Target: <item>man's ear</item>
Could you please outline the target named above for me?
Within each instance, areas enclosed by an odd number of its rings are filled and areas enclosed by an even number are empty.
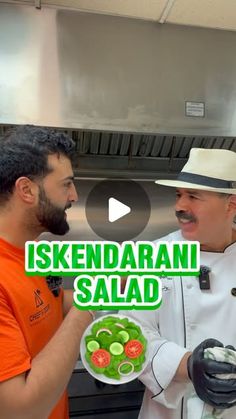
[[[236,214],[236,195],[231,195],[229,198],[229,209]]]
[[[38,194],[38,188],[37,184],[26,177],[21,177],[16,180],[15,187],[15,191],[20,198],[26,203],[30,204],[34,204],[36,202]]]

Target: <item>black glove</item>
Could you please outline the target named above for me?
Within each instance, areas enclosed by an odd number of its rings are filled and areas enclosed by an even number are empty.
[[[208,404],[216,408],[223,409],[231,407],[236,404],[236,379],[221,379],[214,376],[216,374],[229,374],[236,373],[236,366],[228,363],[214,361],[214,360],[204,358],[204,349],[211,347],[223,347],[222,343],[214,339],[207,339],[195,348],[192,354],[188,359],[187,364],[189,378],[190,378],[194,386],[196,392],[199,398]]]

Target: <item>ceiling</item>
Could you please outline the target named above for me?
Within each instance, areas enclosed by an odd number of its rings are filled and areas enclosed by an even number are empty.
[[[226,30],[236,30],[236,0],[22,0],[0,0],[0,3],[16,3],[31,4],[37,7],[49,6],[67,8],[87,12],[97,13],[141,19],[163,23],[186,25],[211,28],[216,28]]]

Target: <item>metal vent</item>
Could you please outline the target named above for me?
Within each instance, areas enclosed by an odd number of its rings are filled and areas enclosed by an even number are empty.
[[[184,136],[163,135],[159,134],[155,135],[146,134],[80,130],[63,130],[72,136],[76,144],[76,155],[73,163],[75,174],[79,176],[114,177],[118,177],[146,178],[151,179],[163,173],[170,178],[174,176],[181,170],[187,159],[191,148],[195,147],[206,148],[221,148],[236,151],[236,138],[232,137]],[[0,133],[4,133],[10,127],[1,125],[0,128]]]
[[[76,143],[76,149],[80,155],[102,155],[125,156],[146,157],[187,158],[189,152],[192,147],[209,148],[221,148],[236,151],[236,139],[231,137],[202,137],[157,135],[132,134],[122,133],[95,132],[91,131],[74,131],[69,131]]]
[[[91,175],[102,176],[126,177],[155,179],[158,175],[163,174],[169,178],[173,177],[181,170],[187,159],[191,148],[195,147],[206,148],[221,148],[236,151],[236,139],[231,137],[184,136],[139,134],[110,132],[78,131],[71,130],[70,133],[76,144],[77,156],[75,162],[74,168],[77,174],[81,176]]]

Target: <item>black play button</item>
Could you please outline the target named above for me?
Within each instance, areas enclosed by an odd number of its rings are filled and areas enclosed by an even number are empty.
[[[94,232],[100,237],[106,240],[121,242],[131,240],[141,233],[146,226],[149,220],[151,208],[149,199],[144,189],[136,182],[128,180],[106,180],[98,183],[91,191],[88,196],[86,204],[86,215],[88,223]]]

